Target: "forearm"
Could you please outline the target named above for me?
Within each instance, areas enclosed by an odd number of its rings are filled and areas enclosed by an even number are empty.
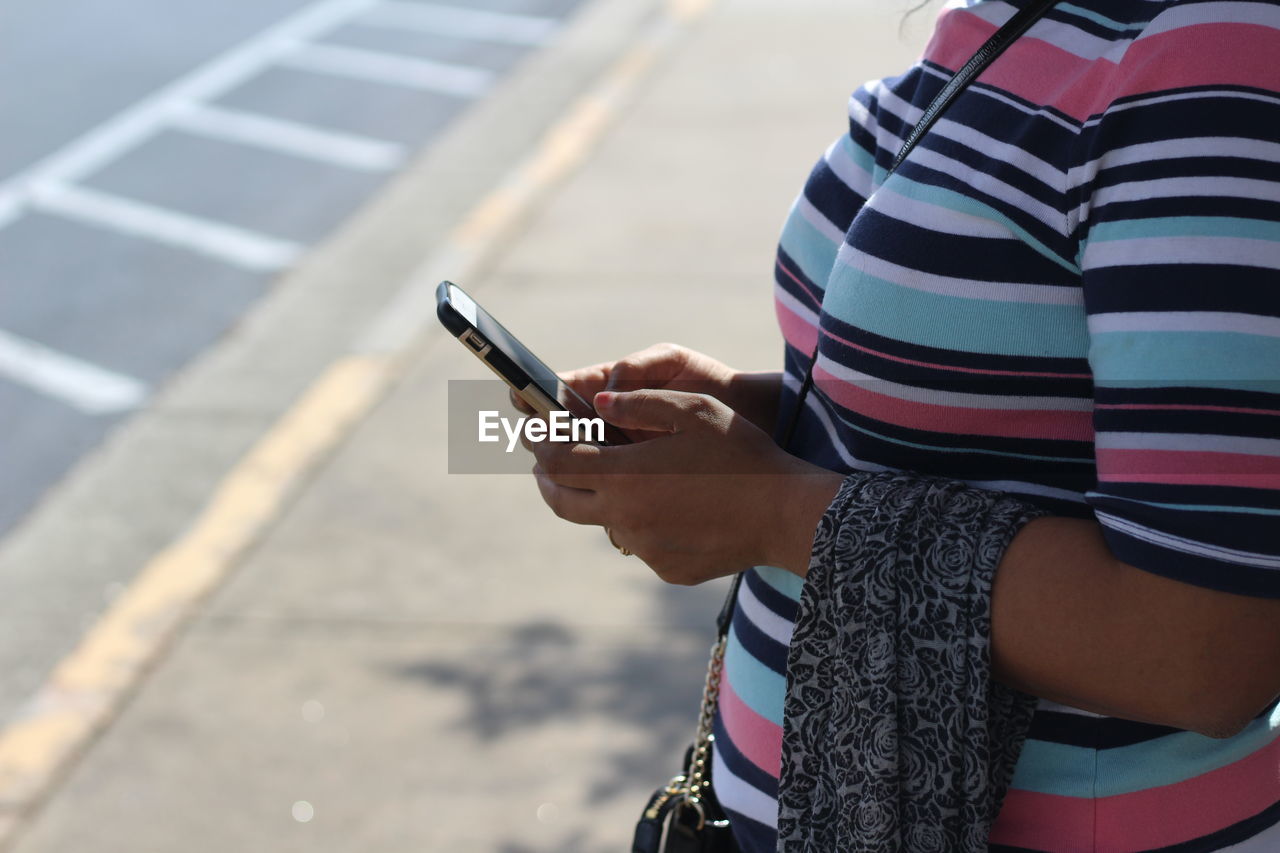
[[[1123,564],[1112,556],[1096,521],[1046,517],[1027,524],[1014,539],[996,571],[992,605],[992,657],[996,679],[1031,694],[1106,715],[1166,725],[1218,736],[1232,734],[1273,699],[1280,684],[1275,671],[1280,652],[1276,638],[1277,601],[1232,595],[1181,583]]]

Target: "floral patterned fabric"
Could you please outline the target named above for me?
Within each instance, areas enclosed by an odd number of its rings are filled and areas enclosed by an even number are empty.
[[[1012,775],[1037,700],[990,679],[990,602],[994,569],[1020,526],[1045,513],[1020,500],[949,480],[892,472],[849,475],[818,527],[789,655],[779,807],[779,851],[786,853],[854,853],[858,851],[987,851],[989,831]]]

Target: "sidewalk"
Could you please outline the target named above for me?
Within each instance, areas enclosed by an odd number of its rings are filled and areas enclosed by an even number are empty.
[[[672,773],[691,732],[722,584],[689,590],[663,587],[638,560],[619,557],[599,529],[565,525],[544,509],[528,477],[446,474],[444,415],[447,379],[482,378],[482,368],[441,330],[432,330],[415,354],[413,370],[349,436],[200,614],[111,727],[96,740],[13,847],[17,853],[199,853],[313,851],[599,851],[624,849],[645,796]],[[553,365],[565,367],[616,357],[662,339],[687,343],[743,368],[775,367],[781,348],[770,301],[773,242],[785,211],[815,158],[843,128],[846,95],[865,78],[899,71],[919,49],[933,11],[920,12],[897,37],[903,9],[870,0],[720,0],[693,33],[666,56],[625,119],[479,279],[463,283]]]

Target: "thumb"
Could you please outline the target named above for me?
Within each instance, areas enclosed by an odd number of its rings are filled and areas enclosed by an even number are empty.
[[[610,423],[622,429],[672,433],[683,431],[699,422],[701,414],[711,403],[704,395],[676,391],[643,389],[629,392],[604,391],[596,394],[593,403],[598,413]]]

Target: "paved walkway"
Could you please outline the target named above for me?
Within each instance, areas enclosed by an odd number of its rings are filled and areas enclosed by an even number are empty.
[[[414,350],[410,367],[308,480],[148,676],[118,718],[87,748],[13,847],[19,853],[225,853],[229,851],[599,851],[623,849],[646,793],[671,773],[691,730],[720,584],[689,590],[663,587],[637,560],[619,557],[599,530],[560,523],[543,507],[529,478],[509,475],[448,475],[444,450],[446,379],[481,378],[479,365],[434,327]],[[787,206],[815,157],[843,129],[846,94],[863,78],[898,70],[919,50],[929,11],[897,35],[902,10],[854,0],[723,0],[661,57],[630,108],[578,169],[466,285],[553,364],[565,367],[616,356],[666,338],[693,345],[745,368],[774,366],[781,348],[770,305],[772,244]]]

